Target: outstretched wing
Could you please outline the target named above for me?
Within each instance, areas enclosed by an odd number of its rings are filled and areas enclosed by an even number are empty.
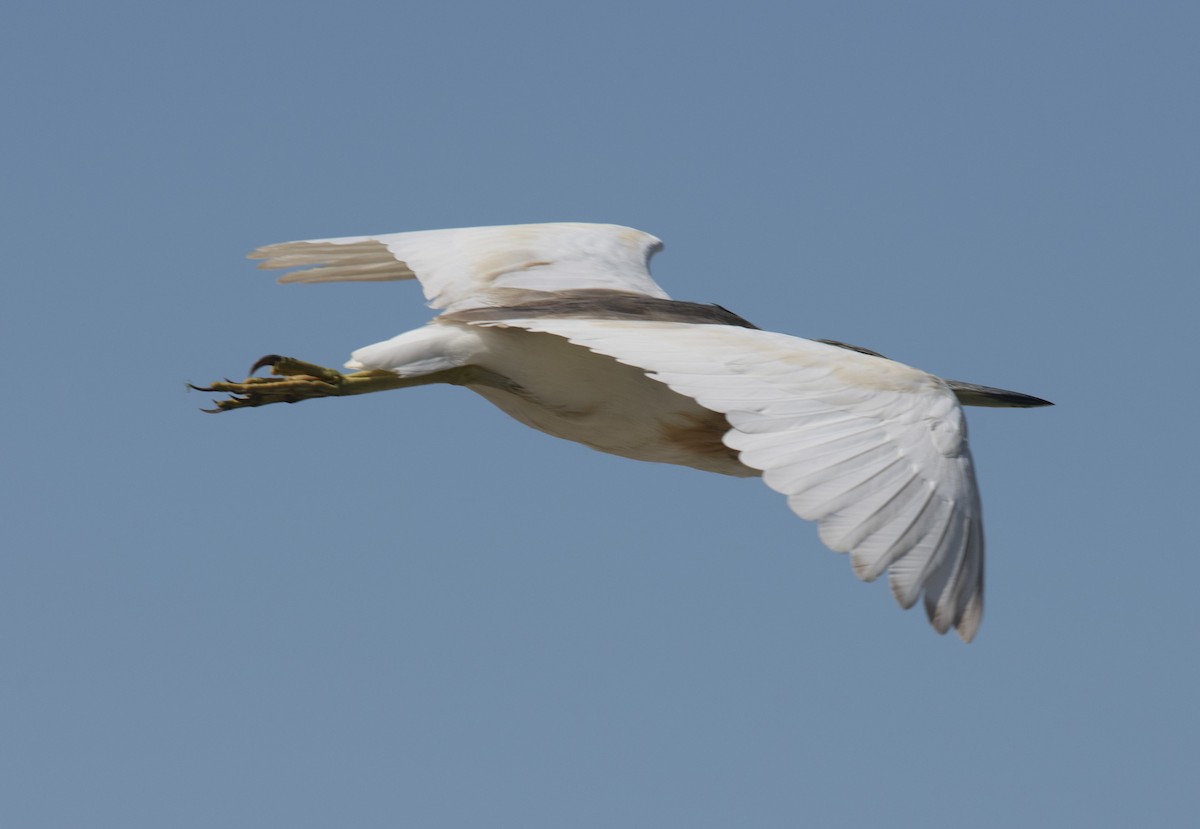
[[[613,225],[577,223],[553,223],[437,230],[280,243],[260,248],[249,256],[262,260],[261,269],[303,268],[280,278],[279,282],[379,281],[419,279],[431,307],[451,311],[509,303],[526,291],[606,289],[667,299],[667,295],[651,278],[647,262],[663,246],[659,238],[635,229]]]
[[[801,517],[819,522],[820,539],[834,551],[850,552],[855,572],[866,581],[889,571],[892,590],[902,607],[911,607],[923,593],[929,618],[940,633],[953,627],[969,642],[982,620],[984,555],[981,509],[961,408],[949,386],[932,375],[878,356],[772,332],[727,326],[661,322],[537,318],[503,320],[496,324],[549,333],[636,367],[705,407],[724,414],[733,428],[723,438],[746,465],[762,471],[765,484],[788,497],[789,506]]]

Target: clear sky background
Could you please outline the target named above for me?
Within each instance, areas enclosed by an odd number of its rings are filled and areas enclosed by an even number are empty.
[[[1200,7],[1191,2],[619,3],[17,3],[0,31],[3,93],[2,504],[0,567],[0,825],[16,829],[212,827],[548,827],[1181,826],[1193,819],[1198,766],[1197,330],[1200,305]],[[969,411],[989,537],[988,616],[974,645],[934,634],[919,611],[901,612],[883,584],[865,585],[762,483],[613,458],[527,430],[463,389],[433,388],[208,416],[183,383],[242,376],[255,358],[274,351],[337,366],[355,349],[424,323],[428,315],[415,284],[280,286],[242,258],[254,246],[293,239],[457,226],[564,220],[622,222],[665,239],[654,275],[677,298],[721,303],[766,328],[862,344],[938,374],[1046,396],[1055,409]]]

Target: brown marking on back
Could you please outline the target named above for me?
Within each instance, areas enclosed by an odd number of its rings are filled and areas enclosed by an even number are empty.
[[[678,415],[674,422],[661,422],[662,434],[665,441],[691,453],[738,461],[738,453],[723,443],[723,436],[732,428],[723,414],[709,411],[703,414],[686,413]]]
[[[830,339],[818,339],[814,341],[826,344],[849,350],[863,354],[888,359],[883,355],[866,347],[849,344],[843,342]]]
[[[495,289],[492,294],[512,304],[466,309],[445,314],[437,319],[452,322],[484,322],[526,318],[580,318],[612,320],[675,322],[724,325],[755,329],[753,324],[721,306],[679,301],[606,289],[579,289],[549,292],[506,289]]]

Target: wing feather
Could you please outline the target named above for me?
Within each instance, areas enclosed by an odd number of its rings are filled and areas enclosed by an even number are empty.
[[[449,311],[503,304],[523,292],[601,289],[669,298],[650,276],[648,261],[663,246],[656,237],[635,229],[613,225],[577,223],[554,223],[437,230],[280,243],[261,248],[249,255],[267,269],[303,268],[280,277],[281,282],[308,283],[342,281],[380,281],[418,279],[431,306]]]
[[[850,553],[856,575],[868,581],[888,572],[892,592],[903,607],[912,607],[923,594],[927,615],[940,633],[953,627],[968,641],[976,634],[982,614],[984,552],[981,509],[961,410],[952,390],[939,378],[881,357],[771,332],[729,326],[658,322],[540,318],[483,322],[550,333],[646,371],[648,375],[726,417],[732,427],[724,439],[746,465],[762,471],[765,484],[787,497],[790,508],[801,517],[818,522],[821,540],[835,551]]]

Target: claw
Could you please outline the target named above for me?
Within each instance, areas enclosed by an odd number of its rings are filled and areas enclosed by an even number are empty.
[[[272,354],[260,358],[251,368],[249,377],[242,381],[222,380],[203,387],[188,382],[187,387],[193,390],[229,396],[213,401],[214,408],[202,409],[206,412],[215,413],[279,403],[293,403],[309,399],[364,393],[413,385],[412,381],[400,378],[388,372],[358,372],[347,375],[333,369],[283,356]],[[255,372],[268,366],[272,369],[269,376],[255,376]]]
[[[259,369],[270,366],[272,367],[285,358],[277,354],[270,354],[262,357],[254,363],[250,370],[249,374],[252,375]]]
[[[208,409],[203,407],[200,411],[206,413],[221,413],[227,409],[223,404],[223,401],[213,400],[212,402],[216,408]]]

